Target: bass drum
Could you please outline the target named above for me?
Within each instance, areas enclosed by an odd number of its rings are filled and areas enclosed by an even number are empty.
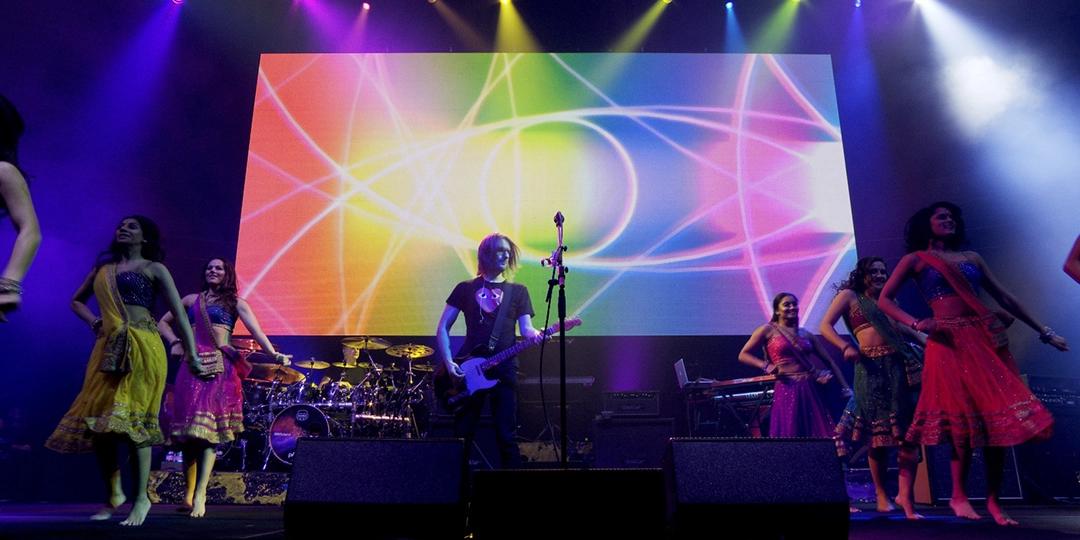
[[[271,451],[276,458],[285,464],[292,465],[296,450],[298,439],[302,437],[328,437],[330,433],[330,422],[323,412],[314,406],[303,404],[297,404],[285,408],[275,416],[269,431],[269,442]]]

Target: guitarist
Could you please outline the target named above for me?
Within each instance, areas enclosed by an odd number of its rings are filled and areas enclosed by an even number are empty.
[[[533,308],[527,287],[507,281],[517,268],[519,248],[509,237],[494,232],[483,239],[478,246],[478,270],[476,278],[458,283],[448,298],[436,331],[437,350],[441,360],[437,376],[460,380],[464,375],[451,353],[449,332],[460,314],[465,314],[466,338],[458,357],[477,356],[487,357],[512,346],[515,341],[515,322],[523,338],[534,338],[542,335],[532,325]],[[518,362],[515,357],[489,370],[487,378],[499,381],[493,388],[471,397],[455,415],[455,436],[465,439],[466,455],[471,447],[485,399],[489,397],[502,468],[513,468],[520,464],[520,454],[515,440],[516,418],[516,382]]]

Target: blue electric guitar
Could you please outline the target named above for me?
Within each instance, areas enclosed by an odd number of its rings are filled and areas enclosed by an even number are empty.
[[[543,331],[541,337],[523,340],[508,348],[490,357],[475,356],[486,352],[486,346],[480,345],[467,355],[455,359],[464,373],[464,378],[453,377],[440,362],[434,378],[434,388],[436,396],[445,410],[455,413],[462,409],[470,398],[477,393],[494,387],[499,381],[487,378],[487,372],[522,351],[540,344],[546,338],[559,332],[559,325],[555,324]],[[566,319],[566,331],[582,324],[581,318]]]

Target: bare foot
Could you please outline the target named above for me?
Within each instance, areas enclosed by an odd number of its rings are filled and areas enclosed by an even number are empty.
[[[119,524],[123,526],[140,526],[144,521],[151,507],[151,502],[146,496],[137,498],[132,507],[131,512],[125,520]]]
[[[959,500],[951,499],[949,505],[957,517],[973,520],[981,519],[981,516],[976,512],[967,499]]]
[[[96,513],[88,518],[93,521],[109,520],[117,509],[126,502],[126,496],[122,493],[110,496],[110,501]]]
[[[1012,519],[1005,513],[998,500],[994,499],[988,499],[987,504],[987,508],[996,523],[1001,526],[1019,526],[1018,522]]]
[[[185,497],[182,503],[176,508],[176,512],[189,513],[192,509],[192,499]]]
[[[896,508],[891,502],[886,495],[879,495],[876,499],[876,511],[884,513],[894,511]]]
[[[205,495],[196,495],[193,500],[192,511],[191,509],[190,517],[195,518],[202,518],[205,514]]]
[[[910,498],[902,498],[898,495],[895,499],[896,504],[904,511],[905,517],[909,520],[920,520],[925,518],[923,516],[914,511],[914,506]]]

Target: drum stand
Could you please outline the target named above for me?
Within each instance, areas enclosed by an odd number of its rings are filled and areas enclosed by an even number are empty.
[[[247,471],[247,457],[246,453],[247,449],[247,440],[239,437],[238,444],[241,453],[240,456],[240,471],[245,472]]]
[[[263,451],[262,460],[263,461],[261,469],[263,471],[267,471],[272,451],[272,432],[274,416],[272,411],[268,410],[266,414],[267,417],[266,440]]]
[[[409,358],[407,364],[404,403],[402,409],[402,414],[403,418],[407,418],[409,423],[409,430],[405,438],[422,438],[416,418],[413,405],[424,401],[423,389],[428,379],[428,374],[423,375],[417,382],[413,366],[412,358]]]

